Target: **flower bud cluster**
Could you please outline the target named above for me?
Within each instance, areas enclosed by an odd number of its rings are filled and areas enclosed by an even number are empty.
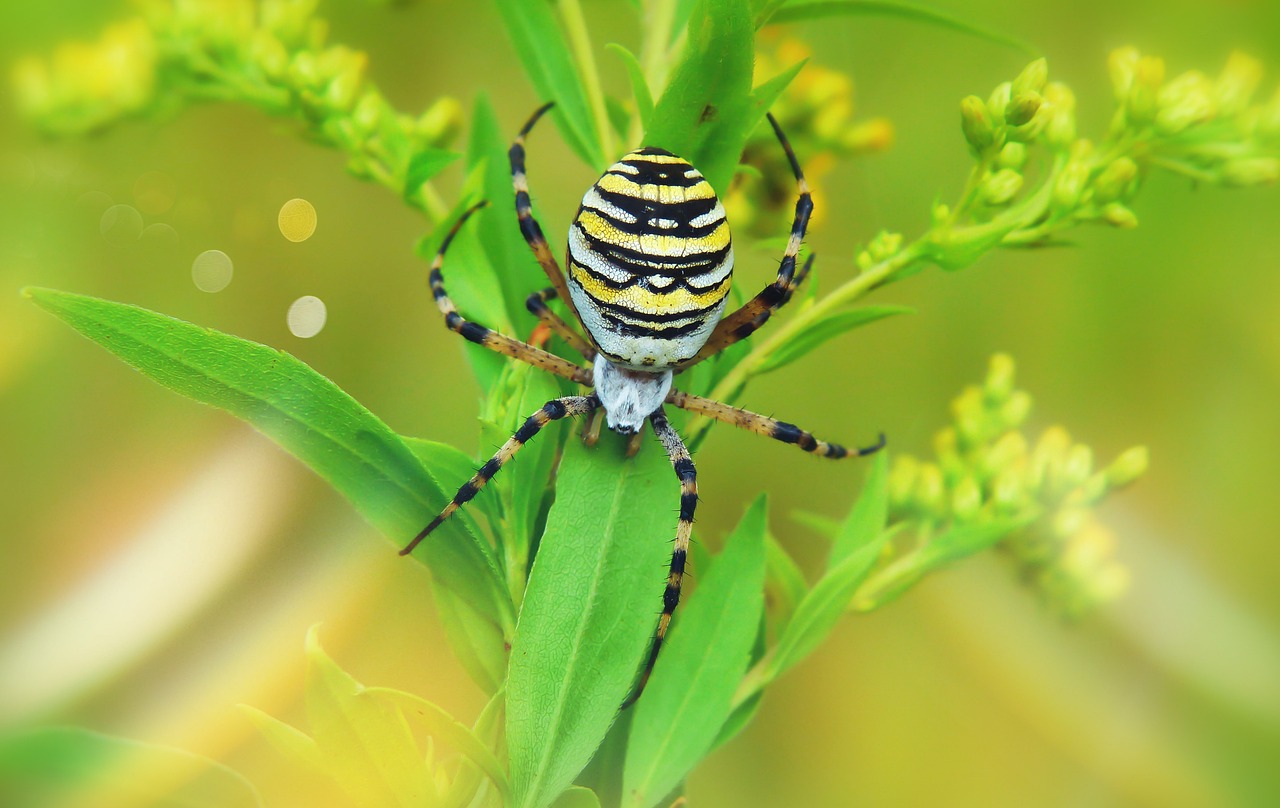
[[[313,16],[317,0],[143,0],[141,18],[109,28],[98,43],[63,45],[49,61],[28,58],[17,65],[15,78],[23,109],[39,126],[54,134],[72,135],[108,126],[122,119],[171,108],[193,100],[240,100],[274,113],[299,118],[318,138],[344,149],[350,157],[349,168],[358,175],[403,182],[411,157],[423,148],[447,144],[461,127],[461,109],[454,99],[442,99],[418,118],[397,113],[365,79],[366,55],[341,45],[326,45],[327,25]]]
[[[815,197],[815,220],[820,220],[829,206],[822,203],[821,179],[835,166],[837,158],[885,150],[893,143],[893,126],[885,119],[860,120],[855,117],[854,82],[849,75],[808,62],[771,108],[797,153],[803,159],[806,178]],[[738,174],[723,202],[736,231],[745,227],[761,237],[777,232],[777,221],[790,216],[795,196],[795,179],[771,127],[763,124],[754,131],[744,150],[743,162],[759,171]],[[808,47],[795,39],[783,37],[768,28],[760,36],[765,46],[756,54],[755,79],[757,85],[812,57]]]
[[[1127,570],[1114,559],[1112,534],[1094,516],[1094,507],[1113,491],[1135,480],[1147,469],[1147,451],[1142,446],[1129,449],[1105,467],[1096,467],[1092,448],[1073,442],[1063,427],[1049,427],[1034,442],[1022,431],[1031,409],[1030,395],[1014,387],[1014,363],[1008,355],[995,355],[983,385],[967,387],[952,403],[952,423],[935,435],[935,460],[923,461],[907,456],[896,456],[889,480],[891,518],[927,525],[935,534],[950,527],[991,524],[1001,521],[1024,522],[998,545],[1012,557],[1022,578],[1031,583],[1055,611],[1072,617],[1121,594],[1128,580]]]

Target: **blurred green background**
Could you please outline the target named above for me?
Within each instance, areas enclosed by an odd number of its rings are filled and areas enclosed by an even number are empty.
[[[23,284],[44,285],[126,301],[288,350],[329,376],[397,430],[478,450],[476,391],[456,339],[441,327],[412,248],[426,223],[389,192],[345,175],[339,155],[297,140],[290,125],[241,107],[200,105],[162,124],[128,124],[94,139],[44,143],[18,120],[6,93],[0,108],[0,495],[0,723],[67,722],[207,754],[247,774],[271,805],[330,804],[326,785],[301,781],[233,706],[241,701],[296,721],[306,627],[321,621],[327,650],[360,680],[421,693],[469,720],[483,701],[443,643],[421,566],[404,561],[311,473],[239,422],[160,389],[19,297]],[[848,620],[820,653],[772,689],[755,724],[695,773],[688,789],[693,806],[1000,805],[1280,805],[1280,496],[1280,189],[1204,190],[1161,174],[1138,197],[1138,230],[1077,229],[1071,248],[994,254],[962,273],[927,272],[875,296],[920,312],[878,324],[754,384],[742,402],[837,439],[862,440],[882,428],[898,450],[925,455],[951,398],[1001,349],[1015,356],[1039,426],[1060,422],[1104,459],[1137,442],[1151,447],[1152,471],[1102,510],[1134,579],[1129,595],[1076,627],[1053,620],[996,557],[982,557],[928,581],[887,611]],[[897,20],[863,17],[789,28],[815,49],[815,63],[854,75],[860,115],[890,117],[898,135],[889,152],[840,165],[825,180],[828,211],[810,237],[828,283],[852,271],[853,249],[883,228],[914,234],[927,228],[930,202],[956,194],[970,165],[958,124],[958,100],[1014,76],[1027,58],[1004,47]],[[1280,5],[1262,0],[1045,4],[939,1],[934,6],[1035,43],[1078,96],[1082,134],[1102,135],[1112,104],[1105,57],[1124,43],[1165,58],[1171,75],[1195,67],[1213,75],[1234,48],[1252,53],[1280,78]],[[512,134],[537,102],[488,3],[329,2],[320,4],[334,39],[370,53],[369,76],[399,108],[419,111],[438,96],[488,92]],[[741,432],[718,429],[699,452],[702,534],[722,536],[758,491],[771,492],[775,532],[801,559],[817,560],[825,540],[786,518],[795,509],[842,515],[864,475],[857,463],[828,465]],[[0,6],[0,63],[47,52],[66,38],[94,39],[107,23],[133,13],[125,2],[64,1]],[[592,175],[547,128],[531,142],[530,170],[541,220],[556,244]],[[143,220],[171,225],[179,242],[110,243],[98,231],[105,198],[134,206],[136,181],[154,171],[172,180],[173,207]],[[629,4],[596,0],[585,5],[596,42],[636,42]],[[205,249],[225,250],[236,266],[232,284],[214,295],[193,286],[190,261]],[[291,244],[275,228],[278,207],[294,196],[313,202],[320,224],[311,240]],[[309,341],[290,335],[284,312],[297,297],[316,294],[329,306],[326,328]],[[766,281],[774,259],[744,250],[738,277],[749,288]],[[626,87],[620,64],[601,53],[608,82]]]

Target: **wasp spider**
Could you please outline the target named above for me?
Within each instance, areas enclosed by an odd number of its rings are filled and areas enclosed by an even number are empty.
[[[672,388],[673,376],[750,335],[787,301],[810,269],[812,255],[797,272],[797,256],[814,205],[795,154],[773,115],[767,116],[791,165],[799,189],[790,237],[776,279],[742,307],[724,316],[735,261],[725,212],[712,187],[691,164],[663,149],[648,147],[627,154],[588,189],[569,231],[566,274],[561,270],[531,209],[525,166],[524,138],[552,104],[545,104],[526,123],[509,151],[519,227],[552,286],[528,297],[527,309],[583,356],[583,366],[464,319],[446,293],[441,270],[446,249],[464,222],[483,202],[464,213],[443,242],[430,267],[429,285],[448,328],[470,341],[588,387],[589,393],[547,401],[460,489],[450,503],[401,552],[407,554],[450,515],[476,495],[510,458],[548,424],[568,417],[604,413],[609,429],[632,437],[631,452],[647,420],[671,459],[681,486],[679,517],[663,604],[649,656],[629,704],[646,683],[679,600],[697,499],[696,470],[688,449],[668,421],[663,405],[669,404],[773,438],[829,459],[866,455],[884,446],[883,434],[876,445],[853,450],[821,440],[796,426]],[[575,315],[587,333],[584,337],[547,307],[547,300],[559,297]]]

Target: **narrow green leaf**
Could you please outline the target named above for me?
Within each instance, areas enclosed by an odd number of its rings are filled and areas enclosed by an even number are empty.
[[[53,726],[17,730],[0,736],[0,805],[13,806],[93,805],[114,808],[143,805],[153,808],[246,808],[263,804],[255,789],[243,776],[222,764],[182,750],[107,735],[81,728]]]
[[[830,632],[846,609],[855,592],[879,557],[884,541],[883,536],[857,550],[824,576],[798,605],[792,619],[778,644],[767,678],[773,680],[812,652]]]
[[[655,805],[685,778],[711,747],[732,710],[731,700],[747,667],[763,609],[765,563],[766,503],[762,496],[753,503],[689,601],[658,661],[651,680],[635,709],[623,780],[624,805],[648,808]]]
[[[508,704],[507,735],[514,802],[520,808],[544,808],[570,784],[604,737],[630,687],[655,627],[655,615],[660,607],[679,491],[667,457],[655,444],[649,444],[633,459],[623,457],[622,441],[609,434],[592,450],[577,440],[567,441],[557,477],[557,494],[531,574],[513,644],[507,687]]]
[[[791,341],[784,344],[775,352],[762,361],[756,372],[764,373],[779,369],[801,358],[825,343],[854,329],[891,316],[915,312],[912,308],[901,306],[869,306],[830,314],[817,321]]]
[[[752,4],[754,25],[758,29],[762,27],[769,22],[779,8],[785,4],[789,0],[753,0]]]
[[[503,285],[485,250],[486,236],[477,224],[477,216],[482,224],[486,214],[492,214],[492,205],[476,213],[461,229],[451,244],[441,269],[445,287],[463,317],[495,330],[510,334],[512,329],[503,294]],[[483,198],[483,188],[488,162],[483,162],[472,168],[459,201],[442,225],[418,243],[415,251],[429,265],[448,231],[467,209]],[[458,337],[458,343],[463,346],[477,380],[484,391],[490,391],[508,362],[505,357]],[[444,329],[444,319],[429,296],[424,293],[425,316],[436,319]],[[422,271],[426,287],[426,268]]]
[[[370,522],[399,546],[406,542],[444,506],[453,493],[444,493],[395,433],[333,383],[287,353],[129,305],[46,289],[29,288],[24,293],[45,309],[160,384],[182,394],[227,411],[257,427],[342,492]],[[417,548],[416,555],[427,563],[437,581],[471,603],[479,612],[500,623],[511,620],[512,607],[491,549],[458,520],[451,520]]]
[[[638,59],[629,49],[618,43],[608,43],[605,48],[620,58],[627,72],[638,114],[642,124],[646,130],[650,125],[654,108],[654,101],[642,67]]]
[[[766,538],[766,575],[765,592],[769,609],[775,621],[776,631],[781,632],[790,620],[796,607],[807,591],[807,583],[801,569],[784,548],[770,533]]]
[[[522,64],[541,100],[557,102],[553,114],[567,143],[592,168],[603,170],[605,166],[601,137],[587,99],[587,94],[569,47],[550,4],[541,0],[496,0],[497,7]]]
[[[837,533],[828,557],[827,569],[831,570],[857,550],[872,541],[886,529],[888,510],[888,487],[889,451],[881,450],[872,458],[866,481],[859,497]]]
[[[459,765],[459,769],[442,803],[442,808],[462,808],[466,806],[476,807],[491,804],[494,800],[501,799],[491,781],[485,776],[477,765],[468,758],[464,758]],[[472,730],[472,734],[489,749],[501,749],[501,722],[506,695],[500,691],[492,697],[481,712]],[[495,789],[486,793],[494,799],[485,802],[482,793],[482,789]]]
[[[438,801],[434,783],[414,740],[413,734],[400,711],[377,698],[327,656],[319,644],[317,627],[308,632],[306,646],[308,660],[306,702],[309,724],[321,758],[328,773],[350,798],[359,805],[374,808],[397,805],[412,808]]]
[[[407,167],[403,192],[404,199],[411,204],[419,204],[423,184],[435,176],[461,156],[457,152],[431,147],[425,147],[411,157]]]
[[[919,22],[986,40],[993,43],[1010,47],[1032,55],[1038,55],[1039,50],[1022,40],[969,22],[943,11],[922,5],[894,0],[790,0],[774,11],[768,22],[777,23],[804,21],[839,15],[879,15]]]
[[[443,587],[433,587],[432,591],[439,616],[451,648],[471,678],[485,693],[492,694],[499,689],[506,675],[507,658],[506,647],[507,640],[498,624],[482,616],[467,603]]]
[[[752,90],[754,28],[749,0],[700,0],[689,20],[689,35],[682,59],[673,72],[669,84],[656,104],[651,125],[646,133],[645,144],[664,148],[688,160],[702,172],[714,189],[723,195],[738,162],[754,117]]]
[[[730,715],[721,728],[711,748],[716,749],[731,740],[745,728],[755,716],[762,702],[763,690],[757,690],[741,704],[735,707]]]
[[[399,436],[422,464],[439,489],[449,496],[474,475],[480,464],[460,449],[446,443],[404,436]],[[466,508],[460,509],[451,519],[459,519],[473,535],[480,536],[484,535],[476,517],[482,516],[491,520],[496,518],[496,512],[491,499],[478,497],[467,504]]]
[[[313,775],[325,775],[325,769],[317,746],[313,738],[288,724],[250,705],[240,704],[239,708],[250,720],[262,736],[282,755],[308,771]]]
[[[476,214],[478,233],[506,310],[506,321],[515,329],[510,333],[526,336],[534,321],[524,305],[528,295],[549,284],[522,235],[514,209],[514,193],[508,151],[516,130],[503,131],[487,95],[483,92],[477,95],[472,114],[472,128],[467,150],[467,165],[469,170],[477,170],[481,165],[483,174],[481,194],[491,204]]]
[[[558,454],[562,430],[549,430],[524,446],[495,480],[495,487],[506,505],[506,527],[501,540],[504,545],[518,542],[529,548],[536,539],[535,527],[548,493],[553,467]],[[491,421],[481,432],[486,445],[501,446],[534,413],[548,401],[564,394],[556,377],[524,364],[510,363],[486,405],[485,418]]]
[[[402,712],[421,721],[434,739],[446,743],[482,769],[505,799],[509,799],[509,788],[505,772],[494,754],[470,729],[453,718],[447,711],[431,702],[416,695],[391,688],[371,687],[365,691],[400,708]]]
[[[600,808],[601,804],[600,800],[591,789],[579,786],[573,786],[559,796],[553,804],[553,808]]]

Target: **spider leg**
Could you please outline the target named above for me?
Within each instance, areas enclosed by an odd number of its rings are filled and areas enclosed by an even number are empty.
[[[547,301],[559,297],[555,287],[549,287],[529,295],[526,301],[526,308],[543,323],[563,339],[586,360],[590,361],[594,359],[596,352],[595,348],[582,336],[547,306]]]
[[[539,264],[551,282],[558,295],[576,315],[563,272],[552,253],[541,228],[532,212],[525,162],[524,140],[541,117],[554,106],[554,102],[548,102],[536,110],[522,128],[509,150],[509,159],[515,196],[515,205],[521,232]]]
[[[749,336],[766,322],[772,314],[789,300],[795,289],[808,273],[812,260],[812,256],[797,275],[796,261],[813,209],[812,197],[795,153],[776,119],[769,113],[766,117],[773,128],[787,157],[797,182],[799,195],[796,204],[791,234],[775,280],[740,308],[720,320],[706,343],[694,357],[683,364],[682,368],[690,366]]]
[[[877,443],[866,447],[849,449],[839,444],[819,440],[810,433],[790,423],[784,422],[709,399],[673,389],[668,395],[666,401],[677,407],[727,423],[786,443],[793,444],[810,453],[833,459],[839,459],[851,456],[859,457],[871,454],[883,448],[886,442],[884,434],[880,434]]]
[[[466,339],[491,350],[576,382],[590,386],[592,377],[591,371],[557,356],[496,332],[481,325],[463,318],[445,290],[441,269],[446,251],[461,227],[472,214],[488,202],[481,202],[466,211],[453,226],[445,238],[431,264],[429,276],[430,288],[439,309],[444,316],[446,326]]]
[[[649,418],[655,433],[665,448],[681,485],[680,512],[667,583],[663,598],[663,609],[645,665],[635,687],[622,707],[627,708],[639,698],[652,672],[675,610],[679,602],[697,501],[696,469],[689,452],[679,435],[670,424],[663,409],[659,408]]]
[[[449,504],[401,551],[399,555],[409,555],[418,544],[462,506],[476,496],[479,492],[516,453],[522,446],[534,438],[544,426],[554,421],[591,412],[600,407],[599,399],[593,395],[575,396],[551,400],[526,420],[489,461],[482,465],[472,478],[459,489]]]

